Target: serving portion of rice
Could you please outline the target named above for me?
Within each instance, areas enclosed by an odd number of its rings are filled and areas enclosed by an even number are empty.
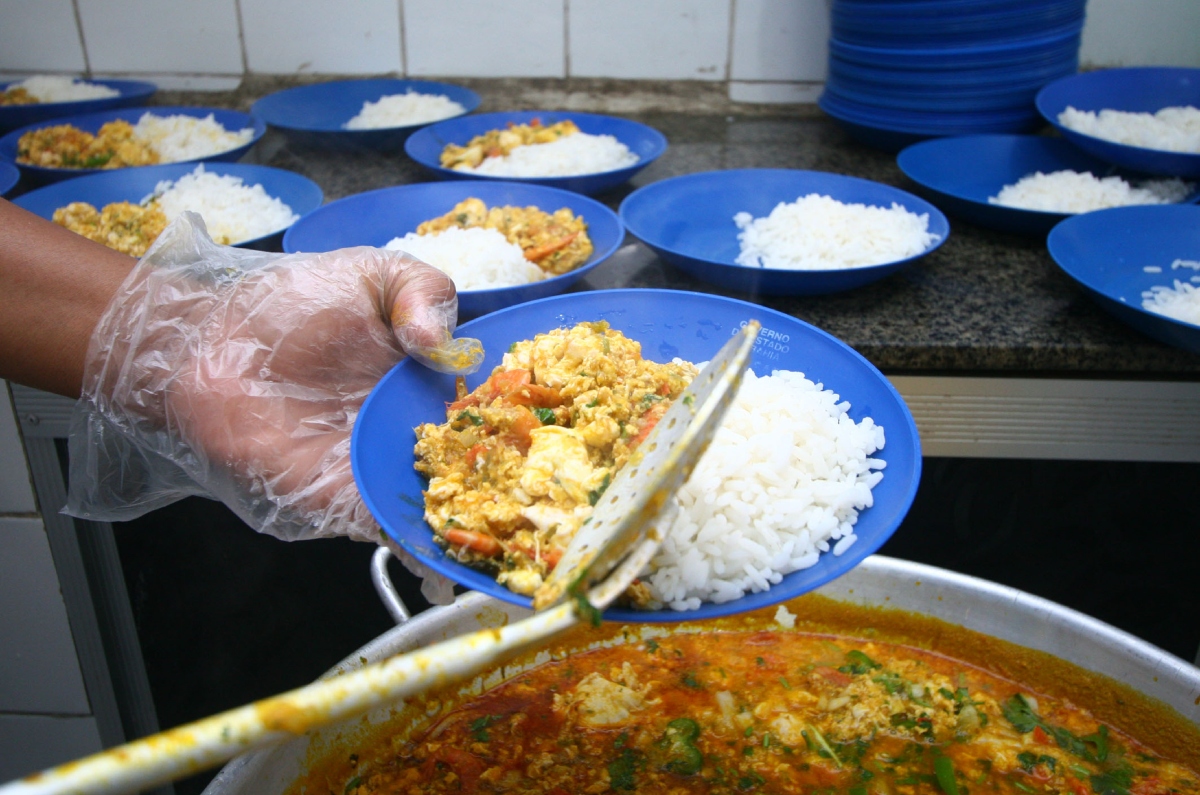
[[[1200,290],[1195,285],[1175,279],[1172,286],[1157,285],[1142,293],[1142,307],[1147,310],[1179,321],[1200,325]],[[1185,269],[1200,271],[1200,261],[1177,259],[1172,264],[1172,270]],[[1197,281],[1200,276],[1192,276],[1190,281]]]
[[[1062,213],[1081,213],[1113,207],[1137,205],[1178,203],[1188,196],[1196,186],[1178,179],[1149,180],[1139,183],[1136,187],[1118,176],[1100,178],[1091,173],[1061,170],[1047,174],[1039,171],[1024,177],[1014,184],[1004,186],[996,196],[989,197],[990,204],[1029,210]]]
[[[1150,149],[1188,153],[1200,153],[1200,110],[1192,106],[1175,106],[1163,108],[1155,113],[1139,113],[1105,109],[1098,112],[1084,111],[1069,106],[1057,116],[1060,124],[1079,133],[1121,144]]]
[[[259,238],[291,226],[299,217],[282,200],[268,195],[260,184],[246,185],[239,176],[213,174],[200,165],[175,181],[163,180],[157,184],[154,192],[137,203],[115,202],[99,210],[86,202],[75,202],[55,210],[52,220],[68,229],[130,256],[142,257],[166,226],[187,210],[200,214],[213,240],[221,244],[232,245]]]
[[[551,142],[518,146],[505,155],[485,158],[477,167],[461,166],[456,170],[490,176],[537,177],[570,176],[604,172],[635,165],[639,159],[626,145],[611,135],[599,135],[577,132]]]
[[[481,290],[531,283],[545,278],[546,274],[534,263],[528,260],[519,246],[509,242],[501,232],[491,228],[475,227],[467,228],[451,227],[434,234],[421,235],[411,232],[402,237],[394,238],[385,245],[385,249],[403,251],[439,269],[450,277],[458,290]]]
[[[3,93],[7,99],[10,96],[30,100],[5,103],[0,104],[58,103],[115,97],[120,96],[120,92],[108,86],[83,81],[77,78],[48,75],[37,75],[10,84]]]
[[[441,120],[466,113],[465,107],[443,95],[417,93],[410,89],[402,94],[385,95],[376,101],[365,101],[359,113],[343,125],[344,129],[353,130],[376,129],[408,126]]]
[[[827,270],[870,266],[893,262],[920,254],[940,238],[928,231],[928,214],[914,214],[895,202],[890,208],[843,203],[828,196],[813,193],[789,203],[780,202],[767,217],[755,218],[748,212],[737,213],[733,220],[741,232],[737,235],[742,248],[735,262],[743,266],[790,270]]]
[[[202,164],[173,182],[167,180],[159,182],[152,196],[145,200],[161,208],[169,223],[188,210],[201,214],[210,235],[216,242],[229,245],[259,238],[287,228],[300,217],[279,198],[270,196],[260,184],[247,185],[241,177],[207,172]]]
[[[871,457],[885,446],[885,431],[868,417],[856,423],[848,414],[850,406],[834,392],[794,371],[776,371],[762,378],[747,370],[742,386],[707,451],[675,498],[682,508],[644,578],[656,600],[675,610],[695,609],[703,602],[726,602],[780,583],[785,574],[814,566],[822,553],[843,554],[855,541],[854,527],[860,512],[873,504],[872,488],[883,479],[884,460]]]
[[[155,151],[163,163],[187,161],[222,153],[246,144],[253,138],[253,128],[249,127],[238,131],[228,131],[215,118],[215,113],[202,118],[185,115],[159,116],[147,111],[133,127],[135,137]]]

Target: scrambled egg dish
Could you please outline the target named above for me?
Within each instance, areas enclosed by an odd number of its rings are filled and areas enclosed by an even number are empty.
[[[159,153],[134,137],[134,127],[123,119],[103,124],[96,136],[71,125],[58,125],[33,130],[22,135],[18,142],[18,163],[50,168],[89,168],[106,169],[157,164],[160,160]]]
[[[518,146],[551,142],[580,131],[573,121],[567,120],[544,127],[537,118],[527,124],[510,124],[507,128],[492,130],[471,139],[466,146],[447,145],[439,157],[442,167],[451,169],[476,168],[487,158],[505,156]]]
[[[422,223],[417,230],[418,235],[435,234],[452,227],[467,228],[481,227],[498,231],[511,243],[520,247],[526,259],[536,264],[549,275],[560,275],[583,265],[593,253],[593,245],[587,233],[587,226],[582,217],[576,216],[567,207],[550,214],[532,206],[524,208],[509,206],[487,208],[482,200],[472,197],[461,202],[444,216]]]
[[[585,322],[515,343],[487,380],[468,395],[461,381],[458,398],[447,406],[447,420],[441,424],[428,423],[416,427],[416,469],[430,480],[425,496],[425,517],[447,554],[460,562],[496,572],[498,581],[519,594],[532,594],[556,563],[615,475],[698,371],[691,363],[659,364],[642,358],[640,344],[601,322]],[[650,595],[644,585],[628,594],[634,604],[647,604]]]
[[[1070,700],[1032,691],[1004,676],[947,655],[889,641],[800,630],[708,629],[559,654],[458,706],[433,713],[432,725],[410,738],[393,735],[340,754],[338,767],[319,768],[289,793],[344,793],[348,795],[448,795],[460,793],[710,795],[1177,795],[1199,791],[1200,772],[1166,756]],[[997,658],[995,644],[969,647],[1003,671],[1013,654]],[[1123,704],[1119,695],[1097,681],[1093,701]],[[1181,751],[1183,746],[1147,727],[1144,739]],[[881,616],[863,610],[859,626],[874,636]],[[1008,664],[1008,671],[1038,671],[1039,665]],[[1137,725],[1139,710],[1130,710],[1123,721]]]
[[[55,210],[53,216],[53,222],[122,253],[137,257],[142,257],[167,225],[166,215],[152,203],[145,206],[127,202],[107,204],[101,212],[87,202],[75,202]]]
[[[39,104],[39,100],[34,96],[24,87],[13,87],[0,92],[0,106],[9,106],[35,104]]]

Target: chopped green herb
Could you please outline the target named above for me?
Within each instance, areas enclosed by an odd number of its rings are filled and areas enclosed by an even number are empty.
[[[696,745],[700,732],[699,723],[689,718],[678,718],[668,723],[662,742],[667,749],[670,756],[663,768],[681,775],[692,775],[699,772],[703,763],[703,757]]]
[[[934,760],[934,770],[938,785],[946,795],[959,795],[959,789],[955,777],[955,772],[952,760],[948,757],[944,756],[937,756]]]
[[[544,426],[556,424],[556,417],[555,413],[552,409],[540,407],[533,409],[533,412]]]
[[[348,780],[344,790],[344,794],[347,794],[361,785],[361,777],[357,775]]]
[[[611,483],[611,474],[606,472],[602,481],[598,488],[588,492],[588,500],[590,505],[594,507]]]
[[[464,419],[468,421],[473,425],[477,427],[483,424],[483,419],[477,415],[468,410],[464,410],[457,415],[455,419],[456,422],[462,422]]]
[[[857,675],[866,673],[871,670],[881,668],[880,664],[874,661],[864,653],[858,650],[851,650],[845,654],[846,664],[837,668],[840,672]]]

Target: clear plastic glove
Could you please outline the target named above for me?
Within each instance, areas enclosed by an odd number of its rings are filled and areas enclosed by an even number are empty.
[[[271,254],[217,245],[210,239],[199,216],[187,213],[168,227],[128,277],[96,326],[88,351],[82,393],[72,416],[68,504],[64,512],[76,517],[104,521],[128,520],[192,494],[220,499],[254,529],[288,540],[343,535],[379,543],[383,534],[358,495],[349,458],[351,433],[357,412],[375,383],[406,354],[443,373],[469,373],[481,364],[483,352],[479,341],[450,337],[457,320],[457,296],[451,281],[437,270],[402,253],[363,247],[318,254]],[[448,584],[427,581],[426,596],[450,596]]]

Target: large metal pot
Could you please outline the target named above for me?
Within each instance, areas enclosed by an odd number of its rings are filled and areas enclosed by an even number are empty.
[[[1106,675],[1174,708],[1184,718],[1200,727],[1200,669],[1129,634],[1077,612],[1018,590],[938,568],[877,555],[868,558],[854,570],[818,590],[820,594],[857,605],[895,608],[926,615],[1062,658],[1088,670]],[[482,627],[495,627],[528,615],[524,609],[473,592],[460,597],[454,604],[429,610],[380,636],[338,665],[330,675]],[[364,724],[353,722],[309,734],[283,745],[237,758],[223,769],[205,791],[205,795],[268,795],[284,792],[304,771],[304,766],[325,752],[351,741]],[[367,719],[374,722],[394,717],[395,708],[380,708]]]

